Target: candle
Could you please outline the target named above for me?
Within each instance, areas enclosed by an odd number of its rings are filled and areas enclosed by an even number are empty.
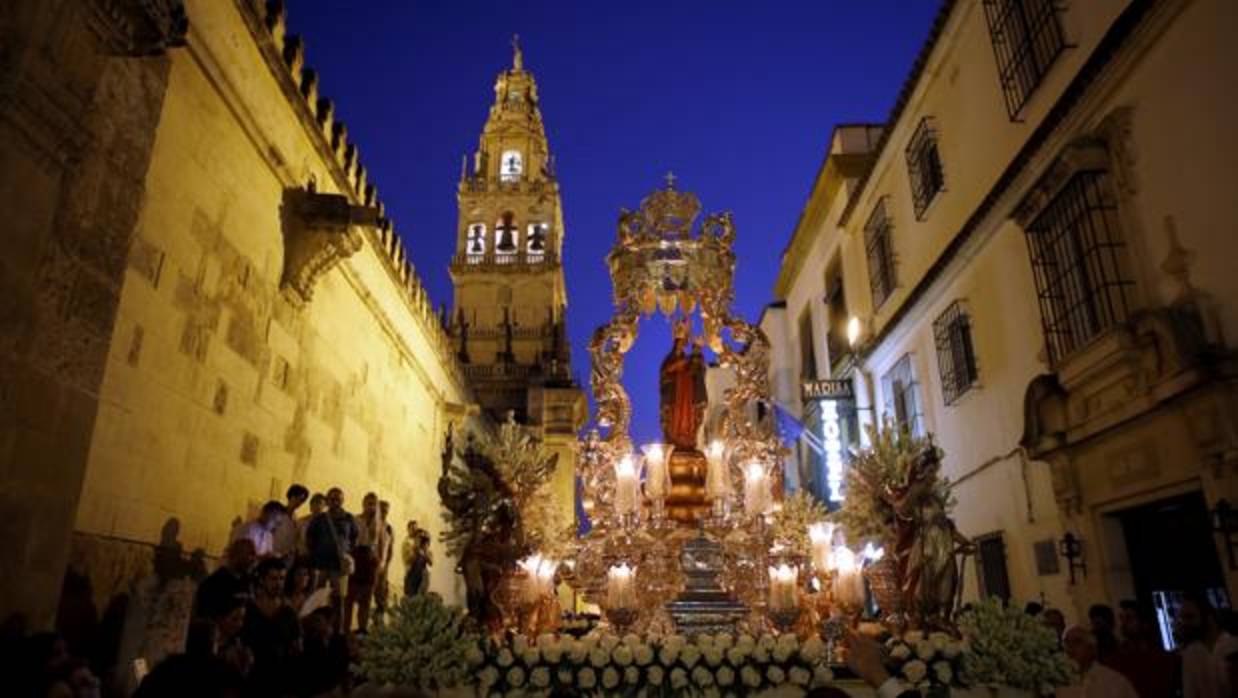
[[[557,563],[537,553],[517,563],[526,573],[522,587],[522,597],[527,602],[534,602],[542,597],[553,593],[553,583],[554,573],[557,567]]]
[[[812,549],[812,561],[815,571],[819,574],[825,574],[831,571],[832,564],[831,553],[835,523],[821,522],[809,526],[808,532]]]
[[[769,605],[771,610],[784,610],[794,608],[796,604],[796,596],[795,592],[798,576],[798,568],[783,563],[776,568],[770,566],[769,571],[770,576]]]
[[[705,454],[707,463],[706,484],[706,497],[711,500],[727,498],[731,492],[731,486],[726,467],[725,450],[725,444],[720,440],[714,440],[706,447]]]
[[[635,567],[629,567],[626,562],[611,567],[608,572],[607,587],[607,597],[608,607],[612,609],[628,609],[635,608],[633,586],[633,581],[635,573]]]
[[[667,465],[673,446],[667,447],[660,443],[654,442],[643,447],[645,461],[647,468],[645,487],[645,494],[652,499],[663,499],[666,495],[669,483]]]
[[[614,505],[615,513],[621,516],[638,511],[639,503],[639,485],[638,474],[635,459],[632,455],[626,455],[615,465],[616,483]]]
[[[766,513],[771,498],[769,488],[768,479],[763,466],[755,462],[747,465],[745,469],[745,477],[744,500],[745,511],[751,516],[760,516]]]
[[[845,606],[856,608],[862,607],[865,599],[864,584],[856,554],[848,548],[840,546],[833,549],[832,555],[836,573],[834,584],[834,591],[836,600]]]

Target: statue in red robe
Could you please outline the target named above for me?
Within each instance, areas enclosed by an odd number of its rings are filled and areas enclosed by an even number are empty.
[[[686,319],[675,323],[673,334],[673,346],[660,367],[660,417],[664,440],[679,450],[690,451],[696,448],[697,432],[703,421],[707,400],[705,381],[705,364],[700,344],[691,342],[691,329]]]

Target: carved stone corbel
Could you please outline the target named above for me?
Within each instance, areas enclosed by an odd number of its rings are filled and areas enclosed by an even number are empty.
[[[89,0],[89,23],[108,53],[122,56],[135,57],[159,55],[169,48],[184,46],[188,27],[188,20],[183,4],[180,0]]]
[[[286,189],[281,212],[285,248],[283,269],[280,285],[287,298],[299,308],[311,300],[314,286],[318,279],[338,263],[360,250],[363,240],[359,226],[377,227],[380,217],[378,208],[352,205],[345,195],[318,193],[311,189]]]
[[[1084,138],[1066,147],[1061,154],[1030,190],[1014,211],[1013,219],[1026,230],[1071,178],[1079,172],[1094,171],[1108,171],[1110,167],[1110,159],[1105,142],[1097,138]]]
[[[1103,141],[1110,155],[1112,173],[1118,187],[1128,195],[1135,195],[1139,189],[1135,167],[1138,155],[1133,136],[1133,108],[1129,106],[1122,106],[1114,109],[1098,125],[1095,132],[1098,138]]]

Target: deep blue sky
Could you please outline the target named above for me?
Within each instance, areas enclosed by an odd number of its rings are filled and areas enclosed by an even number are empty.
[[[511,65],[510,35],[519,33],[527,67],[538,80],[543,116],[560,177],[566,229],[565,253],[574,366],[583,383],[588,381],[587,337],[610,315],[610,286],[603,260],[614,239],[618,208],[632,208],[673,169],[680,189],[698,193],[706,211],[732,210],[738,227],[737,310],[754,322],[771,295],[781,253],[800,214],[835,123],[885,120],[939,4],[934,0],[809,0],[797,3],[720,0],[603,3],[584,0],[539,1],[345,2],[289,2],[288,30],[305,38],[307,63],[320,72],[321,94],[331,97],[417,268],[436,303],[451,303],[447,264],[453,250],[456,221],[455,189],[462,155],[476,149],[497,73]],[[659,317],[642,324],[642,336],[628,357],[626,382],[636,410],[633,435],[639,443],[657,438],[656,368],[670,343],[665,321]]]

